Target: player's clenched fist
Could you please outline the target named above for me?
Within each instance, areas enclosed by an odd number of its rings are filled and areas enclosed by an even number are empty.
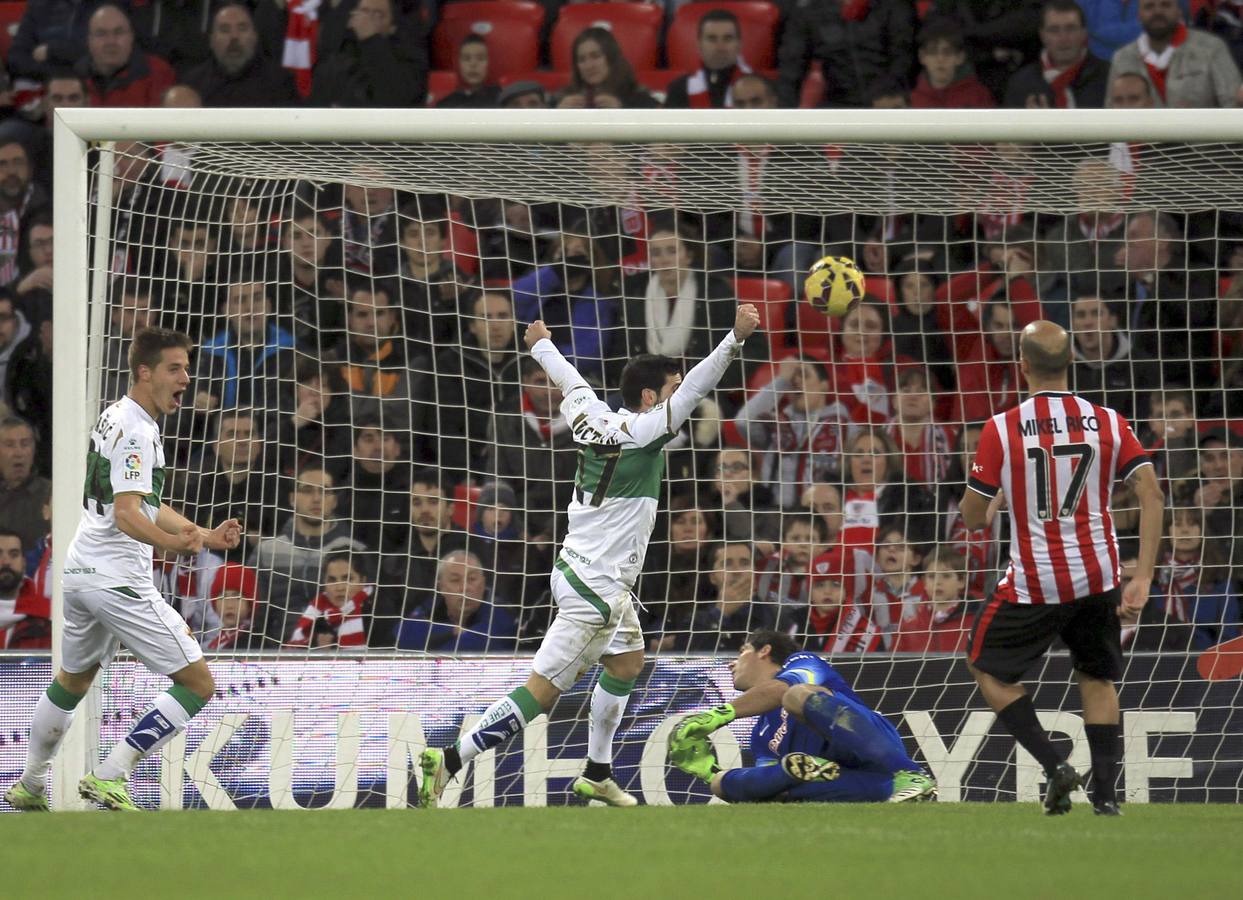
[[[209,549],[218,550],[226,550],[235,548],[239,545],[241,538],[241,525],[237,519],[228,519],[206,534],[204,542]]]
[[[542,320],[536,320],[529,325],[524,334],[524,343],[529,350],[540,340],[551,336],[550,331]]]
[[[760,319],[757,308],[752,304],[743,304],[738,307],[734,329],[735,335],[739,341],[745,340],[759,327]]]

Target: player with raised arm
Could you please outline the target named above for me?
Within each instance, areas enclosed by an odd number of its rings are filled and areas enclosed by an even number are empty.
[[[160,595],[153,582],[153,549],[175,554],[196,554],[204,546],[221,551],[238,546],[241,525],[233,518],[210,530],[196,526],[161,500],[166,481],[164,450],[156,418],[177,411],[188,386],[190,339],[180,332],[149,327],[134,335],[129,353],[131,386],[127,395],[104,410],[91,433],[81,519],[67,554],[64,573],[62,667],[35,707],[26,763],[20,779],[4,796],[16,809],[47,811],[46,778],[51,761],[70,726],[75,709],[100,669],[106,666],[121,643],[149,669],[173,681],[104,760],[79,782],[79,795],[114,810],[137,810],[125,786],[136,762],[170,741],[211,698],[216,687],[200,648],[181,616]]]
[[[1119,815],[1115,787],[1120,750],[1119,703],[1115,682],[1122,676],[1121,621],[1135,621],[1148,598],[1161,534],[1164,499],[1151,463],[1125,419],[1115,411],[1075,396],[1068,389],[1067,372],[1071,359],[1071,339],[1059,325],[1039,320],[1022,329],[1019,361],[1031,395],[1017,407],[991,417],[983,429],[960,512],[968,529],[988,526],[1005,497],[1009,504],[1011,547],[1009,569],[973,625],[967,651],[969,667],[983,695],[1003,725],[1045,770],[1047,785],[1043,808],[1052,816],[1070,811],[1070,796],[1083,779],[1059,753],[1040,724],[1032,702],[1020,680],[1059,635],[1069,649],[1080,691],[1091,759],[1093,808],[1100,815]],[[1130,480],[1140,503],[1140,536],[1137,567],[1130,583],[1120,592],[1119,554],[1109,505],[1115,480]]]
[[[713,795],[731,802],[780,800],[822,802],[910,802],[936,799],[936,784],[910,758],[896,729],[885,717],[867,707],[828,662],[811,652],[799,651],[791,637],[774,630],[758,630],[749,634],[731,668],[735,688],[744,692],[732,702],[685,718],[674,731],[669,744],[669,759],[676,767],[709,783]],[[720,771],[708,740],[708,734],[738,718],[756,717],[749,743],[755,766]]]
[[[622,410],[614,412],[555,347],[543,322],[536,320],[525,330],[524,343],[564,396],[560,409],[580,449],[574,494],[568,508],[568,530],[551,575],[551,589],[558,611],[533,660],[532,673],[525,684],[489,706],[475,727],[455,745],[442,750],[430,748],[421,753],[420,806],[435,807],[447,782],[478,754],[503,744],[556,702],[594,663],[604,664],[590,703],[587,767],[572,787],[577,796],[615,806],[634,806],[638,801],[614,781],[611,768],[613,739],[644,659],[644,642],[632,594],[655,522],[665,467],[664,448],[703,399],[714,389],[760,321],[755,306],[739,306],[734,326],[713,351],[682,378],[678,364],[666,356],[642,355],[629,360],[621,375]]]

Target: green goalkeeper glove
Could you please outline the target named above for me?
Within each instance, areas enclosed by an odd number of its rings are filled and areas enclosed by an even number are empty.
[[[700,737],[682,741],[675,749],[674,740],[670,742],[669,761],[680,770],[710,784],[715,775],[721,771],[710,743],[706,738]]]
[[[706,738],[712,732],[732,722],[736,716],[733,705],[727,703],[709,710],[691,715],[682,721],[675,729],[671,743],[671,748],[676,748],[683,742],[688,742],[694,739]]]

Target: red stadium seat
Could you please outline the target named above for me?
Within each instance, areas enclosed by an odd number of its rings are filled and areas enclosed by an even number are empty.
[[[484,38],[489,50],[489,76],[494,82],[505,75],[535,68],[539,63],[540,35],[544,20],[544,9],[539,3],[523,0],[469,0],[443,5],[432,38],[432,65],[434,69],[456,70],[456,51],[461,41],[470,34],[477,34]]]
[[[435,69],[428,72],[428,93],[426,103],[430,108],[456,89],[458,82],[458,76],[456,71]]]
[[[712,9],[723,9],[733,13],[738,18],[741,28],[741,55],[745,62],[753,68],[769,69],[775,65],[776,31],[780,13],[776,5],[762,0],[724,0],[717,2],[696,0],[678,8],[670,25],[666,39],[666,53],[670,69],[693,71],[701,67],[697,44],[699,20]]]
[[[453,262],[461,269],[469,275],[474,276],[478,274],[479,261],[478,237],[474,228],[463,222],[459,213],[453,211],[450,215],[449,244]]]
[[[636,77],[639,83],[663,103],[669,84],[683,73],[675,70],[651,69],[636,72]]]
[[[797,323],[796,340],[797,346],[805,352],[827,352],[836,329],[832,320],[806,302],[799,302],[797,306],[796,319]]]
[[[19,24],[27,5],[23,2],[0,2],[0,61],[7,61],[8,54]]]
[[[587,27],[598,26],[610,30],[617,39],[627,60],[636,71],[654,69],[657,64],[661,27],[663,23],[663,7],[654,4],[642,3],[575,3],[562,7],[551,35],[551,61],[553,69],[570,71],[572,62],[572,45],[577,35]]]
[[[737,277],[734,283],[739,302],[750,302],[756,305],[761,318],[760,329],[768,336],[771,357],[775,359],[787,351],[791,343],[786,322],[786,312],[791,296],[790,286],[782,280],[754,277]]]
[[[453,493],[453,502],[451,510],[451,516],[453,523],[464,530],[469,530],[473,524],[477,504],[481,493],[481,487],[463,483],[455,486]]]

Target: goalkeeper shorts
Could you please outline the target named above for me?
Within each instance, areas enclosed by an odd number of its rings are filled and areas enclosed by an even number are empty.
[[[551,576],[552,595],[559,609],[534,658],[532,669],[563,692],[570,690],[582,675],[602,658],[643,649],[644,641],[634,601],[630,592],[611,590],[601,585],[591,587],[560,559]]]
[[[120,644],[124,646],[152,672],[168,676],[203,658],[203,652],[181,615],[167,603],[152,584],[137,588],[123,587],[64,592],[64,626],[62,646],[62,667],[71,674],[85,672],[95,665],[105,669]]]

